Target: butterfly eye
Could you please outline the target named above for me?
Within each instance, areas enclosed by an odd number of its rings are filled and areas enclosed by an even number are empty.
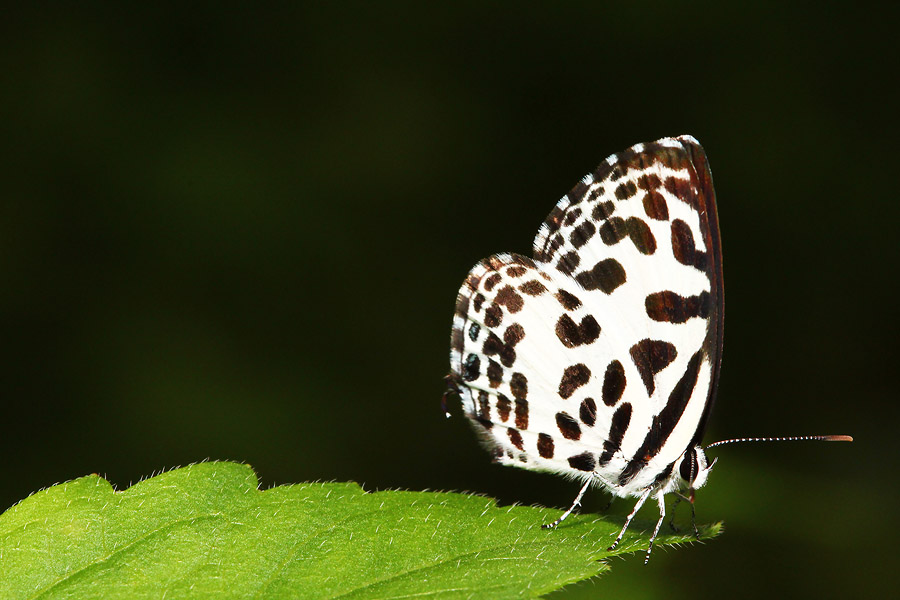
[[[698,462],[695,448],[691,449],[690,453],[686,454],[680,465],[679,470],[682,479],[686,481],[690,484],[693,484],[698,472]]]

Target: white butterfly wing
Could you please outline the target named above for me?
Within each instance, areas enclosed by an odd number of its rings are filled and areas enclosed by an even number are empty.
[[[558,203],[539,231],[534,246],[535,260],[503,253],[481,262],[471,271],[459,293],[451,343],[451,380],[461,395],[464,411],[499,462],[536,470],[549,470],[575,477],[592,477],[618,495],[635,495],[669,477],[675,462],[702,434],[718,376],[722,328],[721,264],[713,187],[705,156],[697,141],[688,136],[635,146],[606,160]]]

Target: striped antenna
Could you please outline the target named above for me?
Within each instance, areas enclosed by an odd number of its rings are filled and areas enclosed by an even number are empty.
[[[803,436],[781,437],[749,438],[737,438],[719,441],[708,445],[704,448],[707,449],[727,444],[747,442],[762,442],[785,441],[842,441],[853,442],[853,437],[846,435],[821,435],[817,436]]]

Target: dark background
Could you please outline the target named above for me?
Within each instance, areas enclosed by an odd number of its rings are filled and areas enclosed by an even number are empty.
[[[0,294],[3,508],[47,485],[99,471],[120,488],[159,470],[208,458],[246,461],[256,468],[264,486],[315,479],[360,481],[368,488],[469,489],[510,501],[567,507],[578,486],[550,476],[492,466],[461,417],[445,421],[440,409],[455,293],[471,265],[498,250],[530,253],[531,238],[557,199],[607,155],[636,143],[689,132],[704,144],[715,176],[724,246],[727,308],[725,357],[719,399],[707,440],[744,435],[847,433],[855,443],[725,447],[709,485],[698,493],[699,520],[725,520],[727,532],[713,543],[657,554],[648,569],[636,558],[615,562],[611,575],[572,594],[635,598],[868,597],[894,589],[897,570],[897,246],[898,211],[896,10],[772,4],[743,9],[714,2],[678,6],[665,2],[578,2],[562,6],[482,3],[337,5],[304,3],[287,10],[231,11],[221,6],[58,12],[21,8],[6,12],[0,30]],[[606,497],[595,491],[586,508],[597,511]],[[612,511],[626,513],[632,503],[618,501]]]

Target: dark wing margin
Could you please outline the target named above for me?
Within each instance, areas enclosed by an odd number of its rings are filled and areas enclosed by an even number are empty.
[[[704,434],[717,393],[723,353],[724,319],[724,289],[721,241],[716,200],[711,171],[704,150],[696,140],[689,136],[682,136],[678,138],[684,146],[689,156],[691,167],[691,177],[699,191],[697,202],[703,226],[703,239],[709,258],[707,266],[707,273],[711,283],[709,327],[704,344],[704,351],[710,359],[712,370],[712,376],[707,400],[691,446],[699,444]]]

